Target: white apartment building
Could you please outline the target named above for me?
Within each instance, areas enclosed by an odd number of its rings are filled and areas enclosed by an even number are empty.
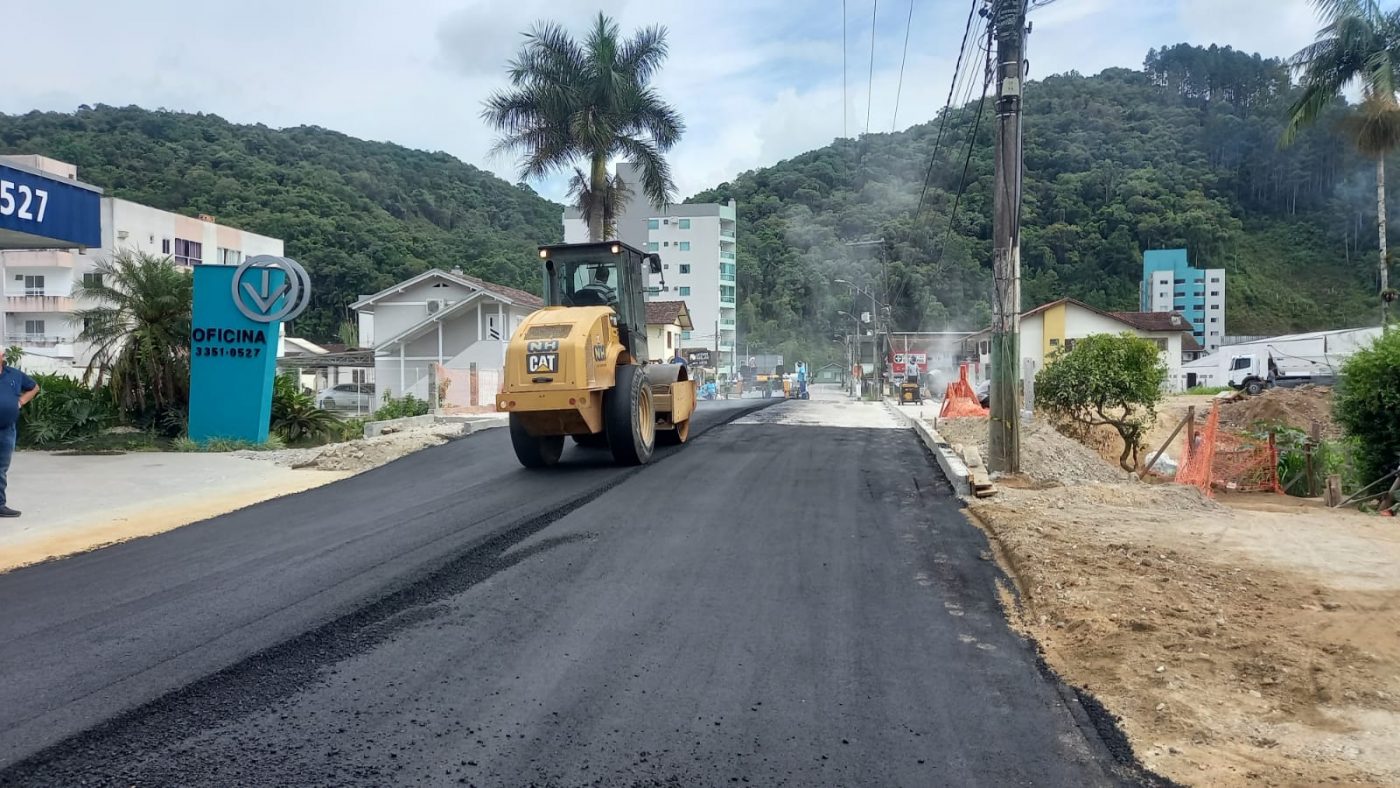
[[[122,250],[169,256],[181,267],[208,264],[238,265],[245,256],[265,254],[281,256],[284,252],[284,241],[218,224],[211,216],[190,217],[115,198],[101,198],[101,248],[78,251],[0,251],[0,270],[3,274],[3,313],[5,346],[18,345],[25,350],[25,366],[36,371],[62,371],[64,367],[83,366],[88,362],[87,349],[76,340],[83,327],[74,315],[75,310],[92,306],[78,303],[73,296],[74,284],[94,278],[97,263]],[[4,160],[67,179],[77,179],[77,166],[37,156],[0,156]]]
[[[685,301],[694,328],[681,334],[682,348],[719,350],[718,370],[729,372],[737,370],[735,351],[737,343],[736,203],[679,204],[661,207],[635,197],[627,203],[618,222],[616,239],[661,256],[664,271],[659,275],[649,275],[648,301]],[[575,208],[566,208],[563,219],[566,243],[588,242],[588,226]],[[633,185],[634,195],[640,193],[641,180],[635,165],[621,162],[617,169],[625,184]]]

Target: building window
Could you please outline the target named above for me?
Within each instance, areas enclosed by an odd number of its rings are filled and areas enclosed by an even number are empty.
[[[692,331],[681,331],[681,338],[683,341],[692,339]]]
[[[25,320],[25,333],[27,337],[34,338],[42,337],[45,332],[45,320]]]
[[[658,219],[649,219],[647,223],[648,230],[656,230],[660,228],[660,223]]]
[[[1060,340],[1057,338],[1051,338],[1048,343],[1053,347],[1058,347],[1060,344]]]
[[[691,229],[691,219],[678,219],[678,228],[684,230]]]
[[[1212,336],[1219,336],[1219,332],[1217,331],[1211,331],[1210,334]]]
[[[665,332],[667,349],[673,349],[673,336],[671,331]]]
[[[683,241],[678,243],[679,251],[691,251],[691,242],[687,241]]]
[[[82,283],[84,287],[96,289],[103,287],[103,274],[99,273],[90,272],[82,274]]]
[[[1211,306],[1210,304],[1210,309],[1215,310],[1219,310],[1221,305],[1217,304],[1212,304]]]
[[[90,334],[95,323],[94,318],[83,318],[82,335],[85,336]]]
[[[679,274],[687,274],[691,273],[691,264],[679,264]]]
[[[217,253],[216,262],[221,265],[238,266],[242,260],[242,255],[241,251],[233,249],[218,248]]]
[[[682,286],[678,288],[679,290],[679,295],[684,296],[689,296],[691,293],[691,288],[687,286]]]
[[[177,265],[188,266],[202,264],[202,243],[176,238],[174,242],[174,260]]]
[[[1066,350],[1072,352],[1076,345],[1077,340],[1073,339],[1067,339],[1065,342],[1065,346]]]
[[[654,252],[659,251],[660,247],[658,242],[647,242],[647,251]]]
[[[167,238],[163,238],[161,244],[161,253],[167,255],[171,254],[171,239]]]
[[[45,275],[26,275],[23,277],[25,292],[25,296],[44,296],[45,280]]]
[[[1220,291],[1210,291],[1210,295],[1214,297],[1218,297],[1220,295]]]
[[[720,300],[723,302],[728,302],[733,303],[736,299],[736,289],[734,286],[720,285]]]
[[[1175,279],[1173,284],[1185,284],[1186,280],[1184,279]]]
[[[1219,277],[1213,277],[1209,280],[1213,284],[1217,284],[1221,281]]]

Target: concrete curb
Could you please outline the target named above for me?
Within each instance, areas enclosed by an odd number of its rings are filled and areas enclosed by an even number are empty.
[[[436,421],[436,417],[429,415],[425,415],[377,421],[368,421],[364,426],[364,437],[369,438],[378,436],[383,434],[394,433],[433,425]]]
[[[885,404],[887,410],[910,426],[933,455],[943,473],[959,495],[968,497],[972,493],[967,465],[956,454],[945,440],[932,428],[922,420],[902,411],[899,406],[893,405],[887,400]]]

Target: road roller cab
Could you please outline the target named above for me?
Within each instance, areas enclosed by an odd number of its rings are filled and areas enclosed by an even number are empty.
[[[512,442],[519,460],[527,467],[547,467],[559,461],[566,435],[585,447],[609,449],[620,464],[641,464],[650,460],[656,444],[679,444],[688,438],[696,391],[683,364],[643,364],[647,358],[644,285],[647,271],[661,273],[660,257],[616,241],[599,243],[540,246],[546,306],[526,318],[513,335],[507,349],[503,390],[497,397],[497,410],[509,413]]]

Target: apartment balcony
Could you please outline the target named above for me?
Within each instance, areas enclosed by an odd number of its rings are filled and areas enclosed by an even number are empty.
[[[38,251],[5,251],[2,258],[6,268],[27,269],[58,268],[73,269],[76,259],[76,253],[70,251],[50,250]]]
[[[721,231],[719,234],[720,242],[725,243],[732,244],[736,243],[736,237],[734,233]]]
[[[24,296],[6,296],[6,311],[10,313],[70,313],[74,311],[74,299],[67,296],[28,295]]]
[[[720,319],[719,324],[723,330],[725,328],[732,330],[736,325],[736,321],[732,319]]]
[[[37,347],[42,348],[50,348],[72,344],[74,339],[70,337],[24,334],[6,334],[6,346],[18,345],[24,348]]]

